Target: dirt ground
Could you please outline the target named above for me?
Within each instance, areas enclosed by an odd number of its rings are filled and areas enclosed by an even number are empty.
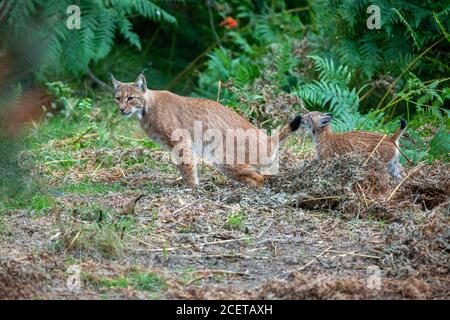
[[[349,158],[318,164],[311,158],[301,158],[285,149],[281,158],[281,175],[270,178],[262,189],[257,190],[229,181],[205,165],[201,171],[201,187],[194,191],[182,187],[167,152],[136,149],[103,149],[79,152],[73,156],[89,160],[65,170],[42,169],[42,177],[50,187],[55,202],[52,208],[40,213],[25,210],[15,211],[3,217],[3,226],[0,232],[0,298],[5,299],[181,299],[450,299],[450,262],[449,167],[440,163],[407,169],[408,177],[401,185],[373,169],[360,170],[360,163]],[[100,192],[55,191],[62,182],[70,184],[89,181],[98,185],[115,186]],[[80,271],[80,284],[73,287],[67,285],[73,267]],[[145,162],[123,167],[124,160],[143,158]],[[108,167],[103,169],[97,165],[108,158]],[[134,200],[142,195],[133,208]]]

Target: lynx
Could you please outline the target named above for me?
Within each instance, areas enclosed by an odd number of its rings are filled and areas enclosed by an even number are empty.
[[[323,114],[319,112],[311,112],[302,116],[301,121],[302,126],[306,127],[313,140],[319,159],[328,158],[336,154],[341,154],[353,152],[369,156],[373,151],[373,156],[387,165],[388,171],[392,177],[399,181],[403,176],[403,169],[398,161],[399,155],[398,143],[407,126],[405,119],[401,120],[400,128],[390,137],[385,137],[381,134],[361,131],[356,131],[341,133],[333,133],[330,124],[333,115],[327,113]]]
[[[219,103],[208,99],[185,97],[166,91],[152,90],[148,89],[145,76],[141,73],[134,82],[124,83],[112,78],[115,94],[115,101],[122,115],[127,116],[136,115],[142,128],[151,139],[177,154],[181,155],[182,161],[177,164],[183,181],[192,188],[199,184],[197,169],[197,158],[201,158],[207,161],[213,159],[212,163],[225,175],[242,183],[255,187],[261,187],[264,181],[265,169],[271,166],[276,156],[279,144],[300,127],[301,116],[297,116],[287,125],[278,132],[269,136],[235,112]],[[234,131],[255,133],[257,147],[247,136],[239,141],[240,137],[228,136],[228,131]],[[214,139],[197,141],[195,136],[196,124],[200,124],[200,132],[202,136],[211,131],[215,133]],[[188,133],[182,139],[175,134],[181,130]],[[259,156],[261,149],[267,151],[268,157]],[[243,161],[237,161],[238,156]]]

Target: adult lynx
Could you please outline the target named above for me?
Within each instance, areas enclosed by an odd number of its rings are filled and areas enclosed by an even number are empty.
[[[144,74],[140,74],[134,82],[124,83],[112,78],[115,91],[115,99],[122,115],[129,116],[136,114],[140,122],[141,126],[150,138],[182,157],[182,161],[178,163],[178,167],[185,183],[192,187],[198,185],[198,181],[196,157],[202,158],[216,166],[222,173],[245,184],[259,188],[263,183],[265,170],[272,165],[280,143],[299,127],[301,119],[298,115],[292,122],[270,137],[232,110],[212,100],[179,96],[168,91],[148,90]]]

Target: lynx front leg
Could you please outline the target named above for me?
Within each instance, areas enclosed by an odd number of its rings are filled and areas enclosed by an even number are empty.
[[[199,183],[199,181],[197,173],[197,167],[195,163],[194,162],[192,163],[183,163],[178,165],[178,167],[182,177],[184,183],[193,188],[195,188]]]
[[[193,188],[197,186],[199,182],[197,171],[197,164],[193,152],[192,144],[187,139],[186,143],[183,143],[176,148],[178,148],[177,152],[179,156],[178,161],[178,168],[181,174],[184,183]]]

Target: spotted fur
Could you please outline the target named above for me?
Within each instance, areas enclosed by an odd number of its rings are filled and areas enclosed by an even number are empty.
[[[141,73],[134,82],[124,83],[112,78],[115,91],[114,98],[122,115],[129,116],[136,115],[140,122],[141,126],[150,138],[170,150],[183,144],[183,157],[191,160],[178,165],[183,181],[190,186],[196,186],[199,182],[197,171],[197,163],[196,156],[208,160],[203,153],[197,150],[202,150],[209,145],[209,141],[200,146],[195,146],[193,142],[194,134],[194,123],[199,120],[203,126],[203,134],[208,128],[217,129],[223,133],[224,145],[226,137],[225,130],[230,129],[255,130],[259,132],[260,136],[267,138],[267,151],[270,156],[270,160],[265,162],[259,158],[259,154],[256,150],[251,150],[245,146],[245,159],[249,159],[250,154],[258,153],[258,163],[248,163],[214,164],[222,173],[245,184],[256,187],[263,186],[265,169],[271,166],[276,154],[280,142],[287,138],[292,132],[298,129],[301,117],[297,117],[273,136],[267,137],[263,132],[258,130],[255,126],[232,110],[212,100],[179,96],[168,91],[148,90],[145,77]],[[175,129],[187,129],[190,133],[190,139],[181,142],[172,140],[172,135]]]

